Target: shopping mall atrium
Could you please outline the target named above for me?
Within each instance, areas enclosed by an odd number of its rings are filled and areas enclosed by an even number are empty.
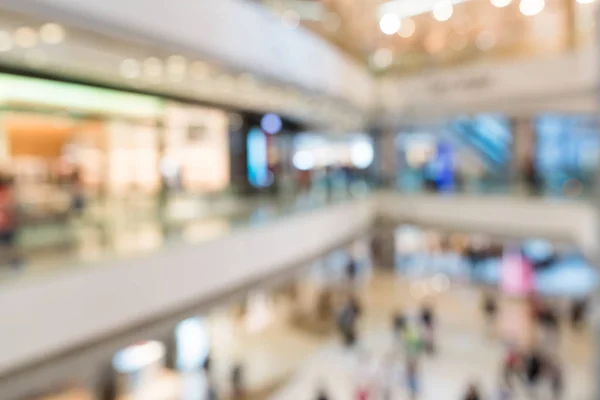
[[[600,149],[599,0],[0,0],[0,400],[600,400],[600,278],[596,266],[600,264]]]

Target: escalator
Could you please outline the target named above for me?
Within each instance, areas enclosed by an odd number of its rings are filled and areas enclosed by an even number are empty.
[[[454,137],[463,145],[476,153],[488,168],[491,173],[500,174],[507,171],[511,157],[511,133],[509,128],[497,116],[484,114],[474,117],[462,117],[455,120],[450,123],[450,129]]]

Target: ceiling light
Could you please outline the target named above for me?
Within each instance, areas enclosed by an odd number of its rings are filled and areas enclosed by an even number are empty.
[[[391,35],[397,33],[401,27],[401,23],[400,19],[397,15],[391,14],[385,14],[380,20],[379,26],[382,32],[387,35]]]
[[[372,59],[372,66],[377,69],[386,69],[392,64],[393,60],[393,55],[392,51],[388,48],[380,48],[373,54]]]
[[[491,4],[496,7],[498,8],[502,8],[507,6],[513,1],[511,0],[491,0]]]
[[[182,56],[178,55],[174,55],[167,58],[167,70],[169,74],[174,75],[184,75],[187,69],[187,60]]]
[[[121,62],[119,70],[121,75],[126,78],[130,79],[134,79],[140,76],[141,69],[140,64],[137,60],[133,59],[125,59]]]
[[[377,14],[380,18],[386,14],[393,14],[397,16],[401,19],[407,18],[433,11],[435,7],[439,2],[441,0],[391,0],[380,5],[377,10]],[[465,2],[466,0],[444,0],[453,5]]]
[[[448,44],[451,49],[455,51],[461,51],[465,49],[467,47],[468,43],[468,39],[466,35],[462,35],[458,33],[454,33],[449,37],[449,41]]]
[[[341,23],[341,19],[339,15],[337,13],[333,12],[328,12],[325,16],[323,23],[326,30],[330,32],[336,32],[340,29]]]
[[[207,78],[210,72],[210,68],[209,65],[204,62],[200,61],[194,61],[191,65],[190,69],[190,73],[193,79],[198,80],[202,80]]]
[[[578,0],[576,1],[580,4],[590,4],[594,2],[596,0]]]
[[[545,7],[545,0],[521,0],[520,5],[520,10],[523,15],[528,16],[534,16],[542,12]]]
[[[11,50],[13,46],[12,44],[12,40],[11,36],[8,32],[2,31],[0,31],[0,52],[6,52]]]
[[[475,41],[477,48],[483,51],[487,51],[492,49],[496,43],[496,38],[493,32],[485,30],[478,34]]]
[[[65,32],[64,28],[60,25],[55,23],[48,23],[43,25],[40,29],[40,37],[43,42],[49,44],[59,44],[64,40],[65,36]]]
[[[445,32],[441,31],[433,31],[425,38],[424,45],[426,51],[430,54],[434,54],[439,53],[443,51],[446,43],[446,36]]]
[[[163,71],[163,65],[162,61],[158,58],[154,57],[149,57],[143,61],[143,72],[146,77],[154,81],[158,81],[162,77]]]
[[[296,11],[292,10],[286,10],[282,15],[281,19],[283,23],[294,29],[300,26],[300,16]]]
[[[402,20],[400,29],[398,33],[401,37],[406,38],[407,38],[411,37],[414,33],[416,29],[416,26],[414,21],[410,18],[405,18],[407,19]]]
[[[17,46],[24,48],[31,48],[36,45],[38,40],[36,31],[29,27],[21,27],[16,30],[14,34],[14,41]]]
[[[268,113],[263,116],[260,123],[262,130],[267,133],[273,135],[278,133],[282,130],[283,124],[281,118],[277,115],[272,113]]]
[[[453,3],[448,0],[440,0],[434,7],[432,12],[435,19],[439,21],[446,21],[450,19],[453,13]]]

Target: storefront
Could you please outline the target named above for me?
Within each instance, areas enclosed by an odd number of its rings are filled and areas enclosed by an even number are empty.
[[[82,191],[88,203],[100,200],[146,199],[155,202],[161,193],[199,195],[224,191],[228,188],[230,179],[229,160],[228,125],[226,113],[218,110],[169,102],[157,97],[34,78],[0,74],[0,167],[3,173],[14,175],[18,200],[27,215],[33,219],[64,215],[70,211],[74,191]]]
[[[448,192],[460,191],[475,192],[491,192],[505,190],[511,178],[511,169],[513,141],[511,119],[501,114],[479,114],[472,116],[464,116],[429,124],[418,125],[402,129],[398,134],[396,144],[399,157],[397,181],[397,185],[407,191],[434,190]]]
[[[374,147],[372,138],[368,135],[360,133],[345,135],[341,137],[337,137],[307,132],[297,135],[294,141],[293,165],[297,172],[297,179],[301,187],[308,186],[318,192],[326,191],[328,187],[335,192],[354,190],[361,191],[368,186],[368,169],[374,161]]]
[[[600,159],[600,139],[598,134],[600,130],[600,121],[595,116],[581,115],[546,114],[538,116],[534,119],[535,145],[534,163],[536,172],[541,182],[541,192],[548,194],[575,197],[592,193],[595,186],[595,177]]]

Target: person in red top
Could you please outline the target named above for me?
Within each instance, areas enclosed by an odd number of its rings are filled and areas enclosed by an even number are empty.
[[[14,192],[13,178],[3,173],[0,177],[0,264],[9,263],[16,266],[19,262],[19,258],[15,247],[16,235],[18,226],[17,211],[17,204]]]

